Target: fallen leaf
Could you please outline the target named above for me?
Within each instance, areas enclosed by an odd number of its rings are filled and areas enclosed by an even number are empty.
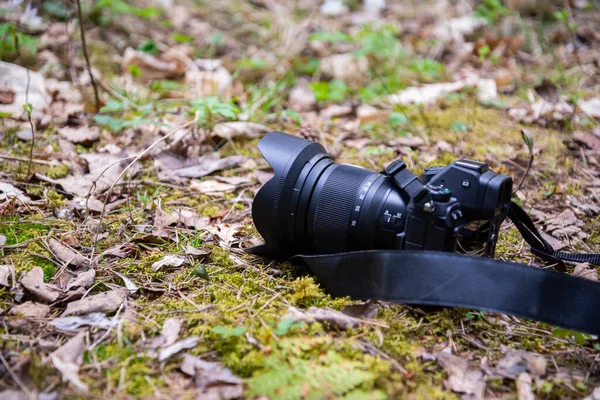
[[[54,285],[44,283],[44,273],[41,267],[33,267],[32,269],[24,274],[21,279],[21,283],[26,290],[45,302],[53,302],[57,300],[61,294],[60,289]]]
[[[157,271],[165,267],[172,267],[174,268],[182,266],[188,262],[187,258],[172,254],[164,257],[163,259],[152,264],[152,270]]]
[[[361,304],[357,304],[349,305],[343,308],[341,312],[351,317],[356,318],[363,319],[361,318],[371,319],[375,318],[379,309],[379,303],[375,301],[370,300]]]
[[[28,142],[32,140],[33,138],[33,134],[31,130],[32,129],[24,129],[26,130],[21,130],[19,131],[15,134],[18,139],[24,141]]]
[[[166,347],[173,345],[177,340],[179,336],[181,329],[182,322],[178,319],[174,318],[167,318],[164,322],[159,336],[155,337],[152,341],[150,345],[151,348]]]
[[[205,250],[205,249],[193,247],[192,245],[188,244],[186,247],[185,255],[189,255],[195,257],[203,257],[209,254],[209,251]]]
[[[443,352],[436,352],[435,355],[438,362],[447,372],[448,378],[443,382],[446,388],[459,393],[464,393],[473,395],[477,398],[482,398],[485,390],[485,385],[484,374],[480,371],[475,369],[469,368],[468,362],[460,357]]]
[[[367,76],[367,72],[369,64],[365,57],[357,56],[351,53],[346,53],[344,54],[335,54],[322,58],[320,64],[320,71],[325,75],[335,79],[340,79],[350,84],[361,84]]]
[[[522,350],[514,350],[508,349],[503,358],[498,361],[494,370],[494,373],[506,378],[515,379],[521,374],[529,370],[529,375],[539,378],[545,375],[548,361],[544,356],[532,353]]]
[[[195,98],[199,98],[205,96],[219,96],[228,99],[233,95],[239,91],[234,89],[234,81],[232,75],[226,68],[222,66],[221,60],[217,59],[194,59],[195,68],[189,65],[185,72],[185,82],[189,87],[188,93]]]
[[[308,80],[303,80],[298,82],[290,92],[288,100],[288,107],[292,110],[299,112],[306,112],[310,111],[314,109],[316,105],[316,101],[314,93],[308,85]]]
[[[159,352],[158,357],[158,361],[163,361],[167,359],[181,351],[185,349],[189,349],[194,347],[200,342],[200,337],[196,336],[191,336],[186,338],[171,345],[163,348]]]
[[[333,104],[320,111],[319,116],[324,119],[327,120],[344,116],[349,115],[353,112],[353,108],[349,105],[345,105]]]
[[[57,184],[60,184],[65,191],[71,194],[86,198],[95,181],[96,183],[95,189],[91,194],[100,194],[107,190],[110,186],[117,178],[123,169],[122,163],[117,162],[122,158],[116,155],[105,153],[94,153],[83,153],[79,156],[86,162],[90,172],[83,175],[68,175],[67,177],[54,180]]]
[[[222,158],[218,158],[219,156],[217,152],[216,154],[199,158],[199,164],[179,169],[173,171],[176,176],[190,178],[197,178],[205,176],[217,171],[229,169],[240,165],[248,158],[244,156],[233,156]]]
[[[532,389],[532,380],[530,375],[524,372],[519,375],[516,381],[518,400],[536,400]]]
[[[89,260],[84,257],[80,254],[71,249],[55,239],[50,239],[48,243],[50,249],[55,256],[61,261],[65,264],[71,265],[77,268],[84,268],[90,266]]]
[[[589,116],[595,118],[600,118],[600,98],[595,98],[588,100],[580,100],[576,103],[580,109]]]
[[[207,362],[198,358],[184,353],[181,367],[181,371],[194,378],[196,388],[200,390],[199,397],[209,399],[235,399],[243,397],[243,380],[237,376],[230,370],[215,363]]]
[[[72,127],[65,127],[58,130],[59,135],[63,138],[71,142],[76,144],[80,144],[86,146],[91,146],[92,144],[100,139],[100,130],[96,127],[90,127],[85,125],[76,128]]]
[[[232,122],[225,122],[217,124],[213,129],[213,134],[222,138],[231,139],[237,137],[258,138],[271,131],[271,129],[264,125],[254,122],[234,121]]]
[[[28,203],[32,200],[27,196],[23,194],[23,191],[6,182],[0,182],[0,201],[7,200],[11,198],[15,198],[19,201],[23,203]]]
[[[288,312],[282,319],[291,319],[295,322],[304,322],[308,324],[312,324],[316,321],[330,325],[333,328],[344,330],[358,327],[360,323],[360,319],[355,318],[341,312],[329,309],[315,307],[311,307],[305,311],[292,307],[288,307]]]
[[[128,257],[137,250],[137,247],[128,243],[126,244],[120,244],[105,250],[102,252],[102,256],[111,256],[120,258],[124,258]]]
[[[76,288],[83,288],[87,289],[93,285],[95,277],[95,269],[90,269],[83,272],[78,273],[75,277],[71,278],[67,284],[66,290],[72,290]]]
[[[457,92],[466,87],[476,87],[478,90],[478,99],[481,101],[491,101],[497,97],[496,82],[492,79],[467,79],[449,83],[441,83],[427,84],[420,87],[409,87],[396,94],[389,96],[389,102],[408,105],[415,104],[423,104],[427,105],[434,104],[440,98],[450,93]]]
[[[89,296],[80,300],[74,301],[68,304],[62,316],[77,315],[87,314],[97,312],[113,312],[123,304],[127,296],[128,292],[122,289],[118,289]]]
[[[447,19],[445,18],[440,19],[439,24],[434,28],[433,33],[435,37],[443,42],[455,41],[456,42],[461,43],[465,41],[465,36],[472,34],[477,28],[486,24],[486,20],[473,14],[467,14],[459,17]]]
[[[14,315],[19,315],[25,318],[43,318],[47,316],[50,311],[49,305],[28,301],[15,307],[11,309],[10,313]]]
[[[127,290],[132,294],[136,293],[139,288],[135,283],[128,278],[122,274],[118,273],[120,272],[113,271],[116,275],[120,277],[123,281]]]
[[[49,325],[51,325],[58,329],[68,331],[73,331],[82,326],[89,326],[103,328],[107,329],[115,326],[119,323],[115,318],[111,319],[107,318],[104,313],[90,313],[90,314],[79,316],[63,317],[57,318],[49,322]]]
[[[68,381],[81,391],[87,393],[88,389],[87,385],[80,380],[78,375],[79,367],[83,361],[83,354],[86,348],[85,345],[85,340],[86,332],[82,332],[69,340],[54,352],[50,354],[50,358],[56,369],[60,371],[64,380]]]
[[[510,116],[517,121],[531,124],[535,123],[541,126],[547,126],[555,122],[559,122],[571,118],[574,114],[574,108],[568,103],[562,99],[554,103],[548,101],[542,98],[526,108],[512,108],[508,111]]]
[[[198,180],[192,180],[190,183],[190,188],[202,194],[215,195],[222,195],[226,193],[234,191],[238,187],[232,184],[216,181],[218,180],[206,180],[202,181]]]
[[[8,113],[14,118],[26,118],[26,113],[23,108],[23,104],[30,103],[33,107],[32,119],[41,119],[44,113],[47,109],[51,99],[46,90],[44,77],[40,73],[32,71],[17,65],[0,61],[0,87],[2,87],[4,93],[11,92],[9,96],[5,95],[4,100],[13,100],[9,103],[0,104],[0,113]]]
[[[125,51],[121,63],[121,69],[124,74],[134,74],[141,80],[145,82],[153,80],[166,79],[174,78],[184,73],[185,66],[180,63],[163,60],[150,54],[135,50],[129,47]]]
[[[573,134],[573,140],[578,143],[583,144],[585,147],[600,153],[600,137],[593,133],[586,132],[582,131],[574,131]]]
[[[12,276],[14,280],[14,270],[12,266],[6,265],[0,265],[0,286],[11,287],[12,285],[9,281],[10,277]]]
[[[575,266],[572,275],[594,281],[598,281],[598,272],[596,268],[591,266],[589,263],[580,263]]]

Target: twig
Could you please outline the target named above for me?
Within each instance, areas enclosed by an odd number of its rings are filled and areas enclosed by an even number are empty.
[[[100,101],[97,87],[93,75],[86,44],[85,33],[83,23],[80,0],[75,0],[77,8],[78,17],[82,44],[82,48],[88,71],[91,83],[93,88],[95,100],[95,110],[97,114],[100,110]]]
[[[0,154],[0,159],[3,159],[11,161],[15,161],[33,163],[37,164],[50,166],[54,164],[51,161],[28,158],[30,159],[19,157],[18,157],[7,155]]]
[[[25,179],[27,181],[30,175],[32,162],[33,158],[33,151],[35,144],[35,131],[31,116],[32,111],[32,107],[29,103],[28,100],[30,81],[30,76],[29,69],[26,69],[27,78],[26,89],[26,93],[25,108],[27,113],[30,126],[32,134],[32,140],[30,149],[28,167]]]
[[[192,125],[196,123],[199,117],[199,112],[196,112],[194,119],[174,129],[170,132],[165,135],[154,142],[147,148],[141,152],[130,162],[113,182],[105,193],[105,197],[102,210],[99,221],[99,225],[101,224],[106,212],[106,205],[110,194],[117,183],[133,165],[141,159],[145,155],[157,145],[172,136],[180,130]],[[98,237],[98,230],[94,236],[93,245],[93,249],[95,249],[97,243]],[[94,251],[92,250],[91,258],[89,259],[93,259]]]
[[[32,399],[32,395],[24,384],[20,379],[14,372],[2,354],[2,352],[0,352],[0,360],[7,370],[13,379],[29,399]]]

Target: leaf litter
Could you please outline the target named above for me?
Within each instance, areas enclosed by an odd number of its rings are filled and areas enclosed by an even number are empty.
[[[600,150],[598,128],[597,64],[599,45],[594,9],[573,1],[566,10],[549,2],[532,13],[547,13],[543,38],[525,3],[422,3],[410,8],[371,0],[348,7],[336,0],[314,5],[263,1],[234,6],[228,2],[200,9],[188,3],[160,1],[97,8],[84,4],[83,25],[102,111],[96,114],[92,86],[74,16],[15,3],[0,24],[0,31],[16,36],[20,51],[10,53],[13,40],[0,48],[4,62],[0,63],[0,157],[0,239],[3,259],[0,266],[0,307],[5,364],[24,382],[21,389],[9,373],[0,376],[0,398],[30,392],[39,398],[80,396],[234,398],[257,396],[301,398],[317,393],[343,398],[432,398],[438,396],[576,398],[597,393],[597,339],[570,331],[561,336],[549,326],[501,315],[460,310],[428,310],[385,303],[362,303],[330,298],[314,280],[290,271],[289,266],[245,255],[243,249],[261,242],[251,222],[251,201],[258,188],[274,176],[255,148],[257,140],[271,130],[282,130],[322,144],[340,161],[378,171],[399,156],[415,171],[462,157],[488,161],[493,169],[521,178],[529,155],[520,135],[522,128],[532,132],[535,161],[517,195],[556,248],[598,250],[597,217],[600,206]],[[496,256],[541,266],[523,247],[510,224],[504,224]],[[580,263],[571,269],[574,276],[597,280],[597,268]],[[154,143],[158,143],[118,180],[128,162]],[[23,105],[32,103],[33,132]],[[24,177],[32,144],[32,176]],[[31,54],[29,44],[39,39],[39,49]],[[184,128],[163,139],[178,125]]]

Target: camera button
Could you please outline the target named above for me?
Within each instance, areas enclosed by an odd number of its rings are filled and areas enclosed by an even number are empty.
[[[462,187],[466,188],[470,187],[471,182],[469,181],[471,180],[465,179],[462,182]]]

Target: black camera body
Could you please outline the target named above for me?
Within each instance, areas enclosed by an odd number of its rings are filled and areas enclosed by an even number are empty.
[[[380,173],[353,166],[334,163],[321,145],[280,132],[271,132],[259,142],[258,148],[274,170],[274,177],[258,191],[252,209],[254,224],[267,243],[253,248],[250,252],[276,259],[285,259],[296,254],[325,254],[367,249],[398,249],[455,251],[458,237],[485,244],[485,255],[493,256],[499,228],[509,211],[512,183],[511,177],[491,172],[486,164],[468,160],[455,161],[451,165],[428,168],[419,180],[401,160],[395,161]],[[475,229],[468,227],[478,220],[480,226]]]

